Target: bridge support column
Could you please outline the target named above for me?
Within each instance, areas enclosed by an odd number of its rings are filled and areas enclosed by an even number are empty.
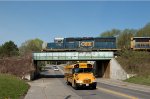
[[[33,62],[35,70],[34,72],[30,74],[31,76],[31,80],[36,79],[39,75],[39,71],[40,73],[38,66],[38,61],[34,60]]]

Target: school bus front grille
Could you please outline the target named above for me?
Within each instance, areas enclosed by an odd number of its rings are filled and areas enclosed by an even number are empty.
[[[83,83],[90,83],[91,81],[91,79],[87,79],[83,80]]]

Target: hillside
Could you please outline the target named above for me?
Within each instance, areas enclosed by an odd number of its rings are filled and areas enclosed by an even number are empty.
[[[125,70],[129,73],[137,74],[137,75],[141,76],[145,76],[150,75],[150,52],[140,51],[134,51],[127,50],[119,52],[119,55],[117,59],[118,61]]]
[[[150,52],[137,51],[133,51],[125,50],[127,51],[123,51],[119,52],[119,55],[117,59],[118,61],[125,70],[127,73],[131,74],[135,74],[136,76],[130,78],[125,80],[127,82],[133,83],[146,85],[150,85]]]

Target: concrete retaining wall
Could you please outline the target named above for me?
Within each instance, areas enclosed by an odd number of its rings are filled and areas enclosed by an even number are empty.
[[[117,61],[114,57],[113,59],[110,60],[110,78],[113,79],[123,80],[127,79],[127,73],[125,71]]]

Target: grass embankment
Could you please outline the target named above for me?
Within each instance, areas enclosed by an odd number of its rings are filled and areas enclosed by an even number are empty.
[[[136,76],[128,79],[126,80],[125,81],[133,83],[148,85],[150,85],[150,52],[141,51],[137,51],[125,50],[126,51],[121,51],[119,54],[118,58],[117,59],[118,61],[128,74],[136,74]]]
[[[24,96],[27,91],[28,91],[29,87],[29,86],[25,81],[21,80],[18,78],[14,76],[6,74],[0,74],[0,99],[19,99],[23,96]]]
[[[133,83],[137,84],[148,85],[150,86],[150,77],[142,77],[134,76],[136,77],[131,77],[131,78],[124,80],[127,82]]]

